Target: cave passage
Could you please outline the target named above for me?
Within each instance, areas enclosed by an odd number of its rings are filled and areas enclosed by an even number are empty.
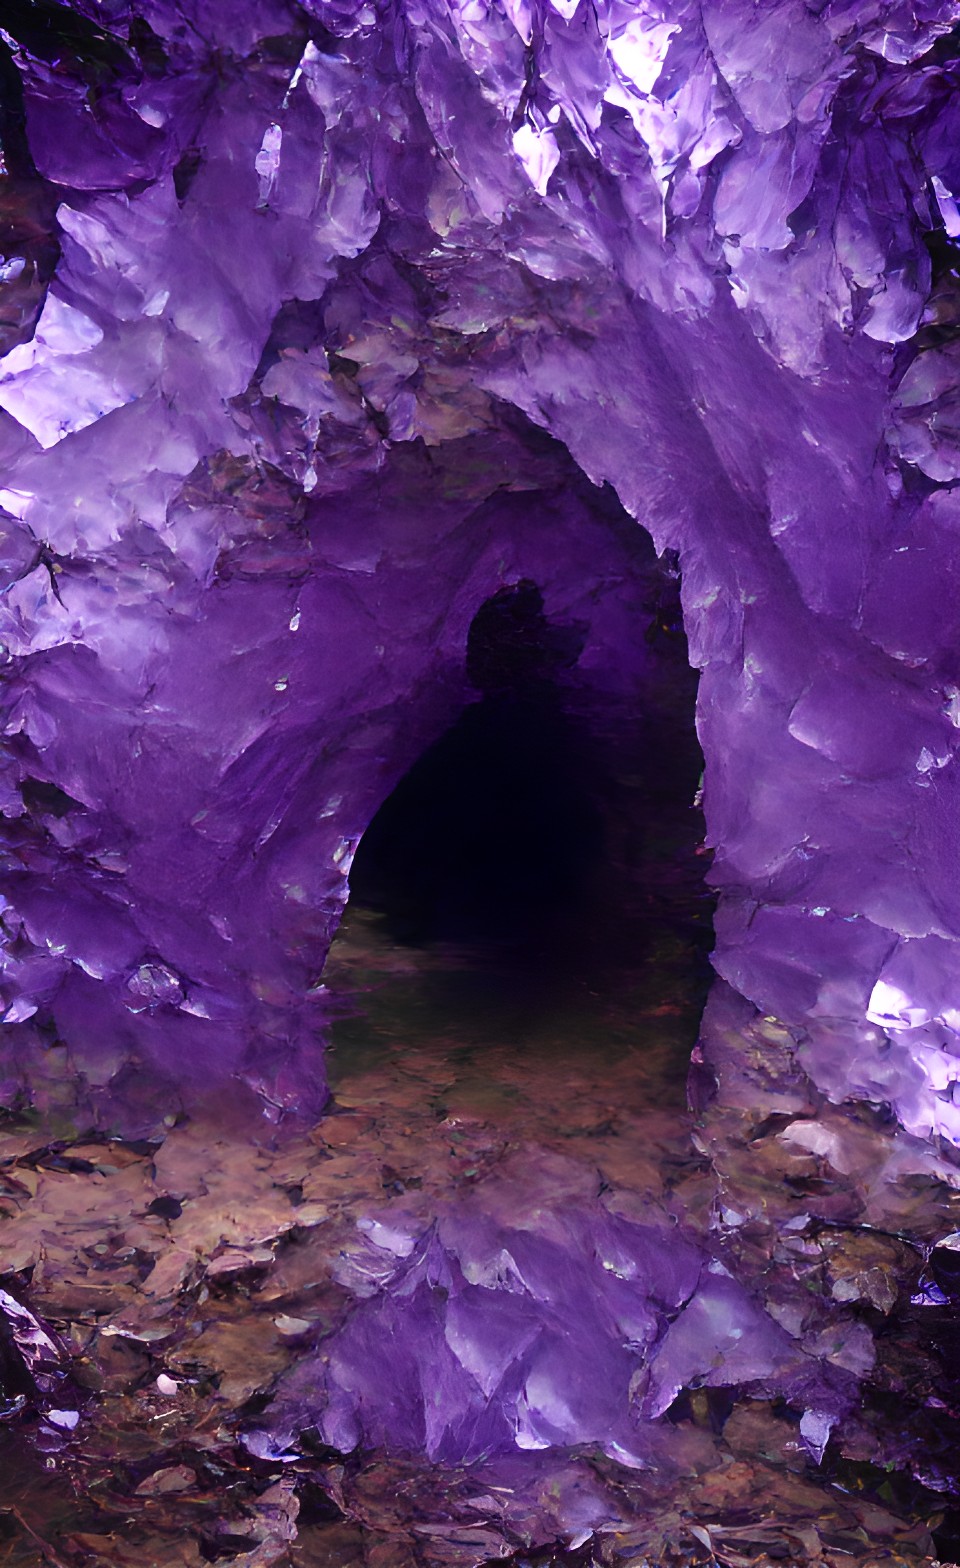
[[[395,938],[409,942],[464,942],[532,955],[550,948],[579,925],[591,903],[591,885],[604,850],[603,822],[587,781],[586,739],[549,690],[537,695],[490,695],[468,706],[447,733],[423,755],[384,804],[364,838],[352,872],[353,895],[359,904],[381,909]]]
[[[621,992],[642,973],[646,1000],[652,989],[687,1018],[676,1064],[680,1073],[694,1039],[709,976],[712,908],[697,850],[703,835],[702,817],[694,802],[701,764],[694,727],[695,678],[671,681],[673,708],[644,714],[598,690],[578,668],[586,637],[583,624],[547,617],[538,585],[526,580],[499,590],[481,606],[470,627],[465,666],[475,696],[441,737],[426,749],[382,804],[361,840],[351,871],[351,895],[343,934],[331,956],[335,975],[339,956],[364,921],[364,938],[407,950],[413,966],[438,971],[438,955],[446,954],[448,1002],[465,1013],[508,997],[534,1013],[578,1010],[583,998]],[[676,675],[682,640],[678,613],[667,637],[662,609],[649,634],[666,642],[651,654]]]
[[[578,627],[554,627],[546,620],[539,588],[526,581],[500,591],[484,604],[471,624],[467,649],[467,677],[480,695],[423,755],[387,799],[362,840],[350,879],[356,902],[382,911],[394,939],[416,943],[466,942],[534,966],[570,950],[594,906],[597,869],[604,856],[604,819],[591,787],[589,734],[565,707],[561,673],[575,663],[583,644]]]

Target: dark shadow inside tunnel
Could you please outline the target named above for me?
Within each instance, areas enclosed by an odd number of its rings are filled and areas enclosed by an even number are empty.
[[[480,695],[420,758],[383,805],[362,841],[350,876],[355,902],[381,910],[395,939],[407,942],[462,942],[488,947],[533,963],[574,944],[586,910],[592,906],[596,871],[604,855],[604,823],[590,782],[589,736],[565,706],[561,674],[575,663],[584,641],[578,626],[552,626],[544,616],[541,592],[526,580],[499,592],[483,605],[469,630],[467,676]]]
[[[408,942],[452,941],[535,951],[560,938],[563,927],[579,920],[590,899],[594,868],[602,856],[604,837],[600,813],[580,775],[583,738],[548,692],[539,694],[491,696],[469,706],[446,734],[425,753],[381,809],[355,862],[353,888],[358,903],[383,910],[395,939]]]
[[[689,955],[689,988],[699,997],[707,982],[711,907],[696,850],[704,829],[694,801],[702,763],[693,725],[694,681],[674,683],[691,706],[681,713],[633,713],[596,691],[579,665],[589,627],[546,615],[539,586],[527,578],[497,591],[476,612],[467,639],[466,674],[476,695],[446,732],[420,756],[381,806],[360,842],[351,873],[351,909],[373,911],[387,940],[414,949],[459,948],[478,971],[498,972],[529,996],[546,987],[561,995],[571,986],[604,988],[618,970],[655,960],[665,941],[679,943]],[[650,638],[665,637],[663,606],[650,622]],[[669,647],[666,660],[676,662],[677,648]]]

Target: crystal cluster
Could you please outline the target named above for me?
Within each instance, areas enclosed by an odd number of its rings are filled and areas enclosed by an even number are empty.
[[[272,1458],[294,1444],[304,1427],[313,1427],[322,1442],[344,1453],[363,1443],[424,1454],[431,1461],[466,1464],[512,1448],[525,1453],[588,1443],[628,1468],[644,1469],[665,1452],[655,1423],[685,1387],[748,1388],[754,1397],[783,1394],[803,1410],[801,1436],[819,1459],[831,1427],[853,1404],[856,1385],[849,1364],[818,1363],[691,1234],[617,1210],[624,1193],[596,1201],[594,1171],[542,1149],[508,1156],[483,1186],[442,1207],[432,1228],[395,1213],[361,1222],[366,1249],[343,1256],[338,1276],[361,1300],[322,1353],[286,1374],[271,1409],[269,1433],[254,1427],[245,1440],[254,1453]],[[869,1335],[862,1331],[862,1370],[872,1363]]]

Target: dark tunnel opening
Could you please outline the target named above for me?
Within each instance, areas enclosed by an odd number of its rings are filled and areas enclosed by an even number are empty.
[[[350,910],[372,914],[386,940],[411,950],[457,949],[481,986],[504,988],[527,999],[568,997],[575,990],[600,994],[637,966],[659,973],[664,991],[682,989],[691,1015],[684,1048],[692,1046],[710,975],[712,901],[704,882],[703,820],[695,799],[703,763],[694,727],[695,677],[688,667],[678,601],[671,607],[661,594],[649,623],[647,643],[671,674],[670,703],[646,714],[600,692],[579,665],[590,628],[578,620],[548,617],[539,586],[527,578],[499,590],[482,604],[469,627],[466,675],[477,696],[412,766],[378,810],[359,844],[351,872]]]
[[[362,840],[350,876],[355,902],[381,911],[394,939],[408,943],[463,942],[535,958],[562,941],[591,905],[597,867],[604,860],[604,819],[591,787],[589,734],[565,706],[561,674],[576,663],[584,641],[577,626],[555,627],[546,620],[539,588],[527,580],[498,592],[481,607],[469,630],[466,674],[479,695],[436,743],[429,747],[387,799]]]
[[[489,696],[467,707],[448,732],[419,759],[379,812],[354,863],[353,890],[358,903],[382,910],[396,939],[409,942],[458,941],[505,947],[535,947],[589,903],[591,876],[604,851],[602,817],[581,775],[584,739],[549,693]]]

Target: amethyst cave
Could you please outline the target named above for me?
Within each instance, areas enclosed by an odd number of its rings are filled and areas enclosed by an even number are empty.
[[[381,797],[448,716],[469,618],[497,585],[534,572],[515,524],[517,498],[556,484],[517,435],[516,411],[555,437],[594,484],[607,482],[659,547],[678,551],[706,766],[705,808],[721,903],[716,968],[735,991],[803,1033],[806,1065],[828,1094],[888,1100],[911,1130],[952,1134],[954,905],[952,616],[937,611],[955,576],[952,509],[953,60],[950,7],[669,11],[578,6],[491,9],[249,6],[226,15],[139,5],[21,7],[6,43],[9,193],[1,399],[6,532],[7,816],[26,865],[11,872],[6,1025],[27,1035],[47,1013],[100,1081],[132,1054],[182,1078],[258,1068],[280,1098],[303,1092],[303,1041],[316,1032],[310,991],[344,899],[351,854]],[[582,585],[580,518],[544,524],[554,573]],[[280,1087],[286,1059],[297,1059],[297,1086]]]
[[[960,1496],[960,1464],[922,1425],[928,1397],[952,1416],[955,1198],[960,1188],[960,763],[958,336],[960,316],[960,7],[951,0],[236,0],[9,0],[0,19],[0,480],[4,861],[0,1076],[14,1186],[3,1280],[56,1361],[56,1411],[11,1338],[14,1392],[59,1464],[83,1448],[84,1400],[207,1388],[237,1440],[215,1462],[263,1467],[244,1523],[204,1524],[196,1560],[288,1561],[310,1486],[384,1550],[336,1561],[477,1563],[535,1546],[667,1554],[675,1538],[642,1532],[687,1482],[772,1445],[812,1475],[824,1458],[906,1474],[925,1496]],[[695,1023],[682,1042],[693,1117],[637,1086],[628,1054],[608,1061],[604,1092],[572,1066],[525,1079],[491,1023],[491,1109],[477,1080],[458,1110],[441,1058],[412,1036],[389,1072],[329,1083],[326,1053],[345,1010],[336,975],[361,973],[357,931],[389,931],[394,981],[412,945],[512,942],[541,974],[535,1001],[617,991],[609,963],[672,963],[653,916],[694,954]],[[205,1360],[244,1291],[278,1304],[248,1375]],[[217,1494],[210,1463],[180,1446],[148,1473],[129,1457],[130,1496]],[[92,1225],[118,1296],[89,1276],[56,1294],[58,1245]],[[931,1539],[908,1535],[921,1504],[890,1495],[889,1549],[919,1562]],[[525,1144],[516,1106],[540,1103],[568,1141]],[[808,1475],[783,1517],[795,1531],[822,1505]],[[707,1495],[683,1549],[717,1554]],[[375,1453],[397,1468],[382,1487],[342,1456]],[[409,1485],[421,1534],[410,1524],[376,1509]],[[339,961],[326,962],[349,899],[361,911]],[[114,1198],[66,1205],[67,1176]],[[670,1020],[672,1003],[631,996],[623,1008]],[[790,1535],[773,1557],[832,1561]],[[431,1165],[437,1137],[459,1172],[453,1185]],[[484,1465],[482,1508],[461,1488]]]

